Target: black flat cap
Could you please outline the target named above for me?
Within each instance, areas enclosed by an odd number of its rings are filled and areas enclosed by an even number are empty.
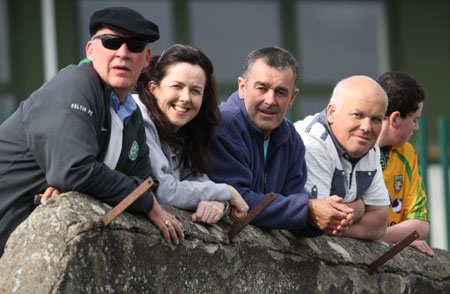
[[[100,28],[106,27],[124,34],[148,40],[148,42],[153,42],[159,39],[159,30],[157,25],[150,21],[144,18],[141,14],[134,10],[126,7],[109,7],[95,12],[91,17],[89,28],[90,33],[92,37]]]

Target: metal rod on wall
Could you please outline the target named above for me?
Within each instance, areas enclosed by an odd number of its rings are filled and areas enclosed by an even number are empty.
[[[427,195],[429,198],[428,179],[428,170],[427,170],[429,162],[428,161],[428,146],[427,125],[427,121],[423,116],[419,121],[419,130],[417,135],[419,144],[418,152],[420,171],[422,177],[422,181]],[[427,243],[431,245],[431,232],[429,232],[427,239]],[[431,205],[428,205],[429,215],[431,215],[431,210],[430,212]],[[428,204],[429,202],[431,200],[428,200]]]

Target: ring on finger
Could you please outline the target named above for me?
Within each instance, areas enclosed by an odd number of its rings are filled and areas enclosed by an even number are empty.
[[[164,224],[165,224],[167,228],[171,228],[172,226],[172,222],[169,220],[165,220]]]

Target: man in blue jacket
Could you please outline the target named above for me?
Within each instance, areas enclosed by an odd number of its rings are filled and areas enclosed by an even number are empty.
[[[86,59],[77,66],[71,66],[63,70],[20,104],[16,112],[0,126],[0,257],[10,233],[36,208],[32,200],[36,194],[53,189],[61,191],[76,191],[90,195],[111,205],[116,205],[138,186],[144,179],[151,175],[143,119],[130,93],[143,69],[149,64],[151,52],[148,44],[159,38],[158,27],[134,10],[122,7],[112,7],[97,11],[92,15],[89,28],[92,36],[86,47]],[[176,243],[183,233],[179,222],[161,208],[151,192],[147,192],[134,202],[130,210],[143,213],[162,231],[166,240]]]
[[[305,148],[292,123],[284,118],[285,113],[292,105],[299,91],[296,86],[298,75],[298,63],[289,51],[276,47],[268,47],[253,51],[247,56],[244,72],[238,79],[238,91],[232,94],[225,103],[220,104],[221,125],[216,133],[211,147],[214,160],[213,168],[209,174],[212,180],[234,186],[244,198],[251,210],[261,201],[266,193],[273,192],[277,194],[277,198],[251,222],[255,225],[269,229],[287,229],[297,233],[307,228],[308,223],[331,235],[340,235],[352,221],[353,210],[333,199],[311,199],[304,189],[307,173],[305,161]]]

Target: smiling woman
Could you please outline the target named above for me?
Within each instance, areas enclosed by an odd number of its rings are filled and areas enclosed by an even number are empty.
[[[204,89],[206,82],[206,77],[202,68],[198,65],[194,65],[185,62],[174,64],[167,69],[167,76],[161,81],[159,85],[152,81],[150,82],[149,87],[150,92],[155,96],[159,108],[165,115],[176,131],[188,123],[199,113],[202,102]]]
[[[192,216],[192,220],[207,223],[216,223],[231,210],[233,219],[237,219],[245,215],[249,208],[237,190],[227,184],[217,184],[211,181],[205,174],[211,162],[209,151],[209,147],[215,127],[219,121],[217,92],[213,72],[213,67],[209,58],[196,48],[179,44],[175,44],[165,49],[161,55],[152,58],[149,66],[140,77],[137,86],[137,91],[139,95],[134,97],[143,114],[145,122],[147,141],[150,151],[150,159],[153,173],[159,183],[157,194],[158,199],[163,203],[175,206],[182,209],[197,210]]]

